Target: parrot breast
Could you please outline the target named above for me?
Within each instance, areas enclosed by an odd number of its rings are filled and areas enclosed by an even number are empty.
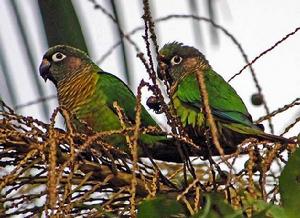
[[[193,128],[198,127],[202,128],[201,129],[205,127],[205,121],[204,114],[199,109],[189,105],[183,102],[178,98],[177,93],[176,91],[172,97],[173,104],[178,116],[179,117],[180,117],[181,122],[183,125],[183,127],[185,127],[189,125],[193,127]]]
[[[58,95],[59,105],[69,109],[70,112],[74,113],[89,101],[90,101],[91,97],[93,96],[96,89],[97,79],[98,81],[97,74],[90,73],[88,69],[86,72],[82,72],[77,74],[70,78],[63,80],[58,83]]]

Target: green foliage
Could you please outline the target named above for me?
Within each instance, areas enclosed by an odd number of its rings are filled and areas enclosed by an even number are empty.
[[[248,199],[245,208],[252,208],[254,212],[252,217],[257,218],[271,217],[276,218],[293,218],[299,217],[300,199],[299,201],[300,191],[300,149],[298,149],[291,156],[280,177],[280,191],[283,207],[281,207],[272,203],[268,203],[263,200],[257,199],[258,200]],[[244,213],[240,210],[235,210],[229,205],[221,194],[217,193],[205,194],[204,207],[192,218],[242,218]],[[178,202],[161,197],[156,199],[143,201],[139,208],[139,217],[167,217],[173,214],[179,215],[183,211],[181,206]],[[178,212],[175,208],[180,209]]]
[[[18,6],[16,0],[12,0],[14,1],[10,1],[12,7],[12,11],[14,12],[16,18],[16,22],[19,29],[20,37],[25,48],[26,53],[27,54],[23,56],[26,57],[28,62],[28,67],[30,68],[31,76],[33,83],[40,97],[45,97],[45,93],[43,89],[42,90],[41,80],[38,79],[38,77],[35,72],[36,72],[36,64],[34,58],[33,50],[31,46],[32,42],[30,37],[26,29],[26,27],[23,20],[25,18],[21,16],[21,11]],[[44,116],[48,118],[49,112],[49,110],[46,102],[42,102],[42,107]],[[6,81],[11,80],[11,79],[12,78],[6,76]],[[7,84],[12,83],[12,81],[11,81]],[[12,88],[9,88],[10,92]],[[10,86],[12,85],[8,85],[8,87]],[[12,102],[14,105],[14,101]],[[8,72],[5,73],[8,74]],[[16,94],[11,95],[12,96]],[[13,98],[11,99],[14,100]]]
[[[51,47],[58,44],[64,44],[73,46],[82,50],[88,53],[88,51],[81,28],[79,21],[74,9],[71,1],[67,0],[54,1],[52,0],[38,0],[40,10],[42,17],[47,38],[49,46]]]
[[[124,73],[126,78],[126,82],[129,86],[133,83],[132,82],[130,79],[129,60],[131,59],[128,59],[128,52],[125,46],[123,35],[121,28],[122,28],[122,23],[124,23],[125,17],[120,16],[123,19],[119,19],[118,4],[116,4],[114,0],[112,0],[110,1],[111,5],[111,9],[112,8],[116,23],[117,23],[117,33],[119,36],[119,37],[121,44],[121,54],[123,63]]]
[[[284,169],[280,177],[280,181],[279,185],[282,201],[283,206],[288,217],[293,218],[299,217],[300,200],[299,196],[300,196],[300,151],[299,147],[292,155],[289,160]]]
[[[8,96],[4,96],[2,92],[2,97],[9,100],[14,107],[17,103],[17,94],[15,91],[13,84],[12,78],[12,74],[13,73],[9,72],[8,63],[8,59],[7,61],[6,56],[4,50],[3,43],[0,39],[0,68],[2,72],[4,77],[3,79],[5,84],[6,84],[8,91]]]
[[[251,206],[254,206],[258,212],[253,215],[254,218],[264,218],[268,216],[268,217],[279,218],[286,218],[286,215],[284,209],[278,206],[271,203],[266,203],[265,201],[261,200],[255,200],[257,201],[253,201],[253,205]]]
[[[175,200],[168,199],[164,197],[159,197],[149,200],[145,200],[139,205],[138,210],[138,218],[151,218],[155,217],[158,218],[162,218],[169,217],[173,215],[183,214],[184,212],[182,205],[177,201]]]
[[[197,213],[197,214],[192,217],[194,218],[242,218],[242,211],[235,211],[230,205],[226,203],[224,199],[220,194],[216,193],[213,193],[205,195],[205,204],[204,208]]]
[[[3,111],[4,110],[3,105],[3,101],[0,95],[0,111]]]

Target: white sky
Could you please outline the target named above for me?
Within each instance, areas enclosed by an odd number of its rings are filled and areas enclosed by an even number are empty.
[[[251,60],[263,51],[270,47],[277,41],[300,25],[300,0],[283,1],[279,0],[238,0],[224,1],[216,0],[217,18],[217,23],[223,26],[238,39]],[[0,13],[1,20],[0,37],[6,56],[9,61],[9,70],[13,74],[14,82],[18,96],[18,102],[22,104],[36,99],[35,89],[31,82],[30,73],[38,73],[38,67],[43,54],[47,49],[44,41],[44,32],[40,27],[41,22],[36,11],[35,1],[17,1],[23,15],[27,30],[30,35],[36,63],[36,72],[30,72],[27,66],[23,48],[19,42],[19,34],[15,27],[15,19],[12,14],[7,0],[1,2]],[[300,92],[299,86],[300,78],[299,72],[300,66],[300,32],[299,32],[264,56],[253,65],[271,111],[289,103],[299,96]],[[74,0],[75,7],[81,19],[81,23],[91,52],[92,59],[96,61],[118,40],[112,27],[114,23],[99,11],[94,9],[90,1]],[[225,78],[228,79],[242,68],[245,64],[236,46],[225,36],[219,31],[220,42],[218,46],[212,45],[209,36],[209,29],[207,24],[201,23],[205,47],[199,48],[206,56],[215,70]],[[176,41],[183,42],[188,45],[197,46],[192,29],[191,20],[182,20],[174,19],[157,25],[160,46],[167,42]],[[248,69],[231,83],[244,100],[254,119],[265,114],[263,107],[256,107],[251,104],[250,97],[256,90]],[[122,5],[122,13],[120,17],[125,25],[124,31],[128,32],[134,28],[143,24],[141,5],[141,0],[116,0],[116,3]],[[170,14],[189,14],[189,7],[184,0],[154,0],[153,4],[156,18]],[[136,88],[142,78],[148,80],[146,71],[132,48],[127,44],[131,48],[130,53],[131,64],[130,68],[136,75],[132,89],[136,92]],[[122,65],[118,57],[118,49],[103,62],[100,67],[124,79],[122,75]],[[300,109],[296,108],[274,118],[275,133],[281,133],[287,124],[293,122]],[[22,109],[21,113],[45,120],[39,112],[39,104]],[[142,36],[143,32],[139,32],[133,38],[145,52]],[[55,89],[49,81],[46,85],[42,82],[48,95],[55,94]],[[206,16],[204,1],[199,1],[200,16]],[[2,72],[0,72],[0,91],[5,89]],[[299,133],[299,124],[290,132],[290,136]],[[56,99],[48,102],[53,110],[57,106]],[[105,0],[97,1],[109,10],[109,6]]]

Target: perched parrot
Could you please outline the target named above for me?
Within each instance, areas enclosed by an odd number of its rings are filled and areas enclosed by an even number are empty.
[[[78,131],[83,132],[89,131],[86,126],[91,127],[93,131],[99,131],[118,130],[122,129],[120,121],[113,103],[117,102],[119,106],[123,109],[126,116],[133,125],[135,121],[135,112],[136,98],[132,92],[125,83],[115,76],[100,69],[90,58],[87,54],[80,50],[66,45],[58,45],[49,49],[45,54],[39,68],[40,74],[46,82],[48,79],[53,82],[57,89],[57,93],[59,105],[64,107],[76,117],[72,119],[74,125]],[[168,143],[166,135],[142,134],[139,140],[140,143],[147,146],[151,150],[153,144],[158,145]],[[105,138],[105,141],[128,152],[128,147],[124,136],[119,134],[114,134]],[[159,128],[157,124],[142,105],[141,118],[141,127],[155,126]],[[154,151],[154,158],[172,161],[177,161],[172,157],[164,156],[163,151],[161,153]],[[144,156],[143,151],[139,149],[140,156]]]
[[[294,141],[286,138],[265,133],[262,124],[254,124],[252,118],[247,109],[244,103],[240,97],[230,84],[225,81],[221,76],[214,71],[205,58],[203,54],[193,47],[186,46],[181,43],[173,42],[163,46],[159,53],[160,65],[158,71],[158,77],[161,79],[166,79],[170,87],[170,96],[176,112],[182,123],[188,135],[192,138],[194,142],[201,144],[206,140],[205,133],[208,127],[204,117],[202,101],[200,93],[199,84],[195,73],[197,69],[201,70],[204,74],[204,78],[208,95],[209,103],[219,134],[219,140],[224,149],[224,153],[228,154],[233,152],[237,149],[237,145],[247,138],[254,137],[263,140],[268,140],[273,142],[288,143],[294,143]],[[212,150],[213,155],[217,155],[218,151],[215,149]]]

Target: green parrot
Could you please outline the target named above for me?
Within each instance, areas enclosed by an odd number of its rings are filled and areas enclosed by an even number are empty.
[[[221,76],[214,71],[205,58],[203,54],[193,47],[186,46],[181,43],[173,42],[163,46],[159,53],[160,65],[158,71],[158,76],[161,80],[165,79],[170,86],[170,97],[178,117],[180,118],[181,122],[187,133],[195,143],[202,144],[206,140],[205,133],[208,127],[204,117],[201,97],[198,83],[196,75],[196,68],[203,72],[211,110],[218,129],[220,143],[223,147],[225,154],[233,153],[237,149],[237,145],[247,138],[254,137],[263,140],[268,140],[273,142],[288,143],[294,143],[294,141],[286,138],[265,133],[262,124],[254,124],[252,118],[247,109],[244,103],[240,97],[230,84],[225,81]],[[215,155],[219,154],[216,148],[212,148],[212,154]]]
[[[123,109],[126,116],[133,125],[135,121],[135,112],[136,98],[132,92],[125,83],[115,76],[104,71],[95,64],[86,53],[78,49],[64,45],[58,45],[49,49],[45,54],[39,68],[40,74],[46,82],[48,79],[53,82],[57,89],[57,93],[59,105],[65,107],[75,117],[71,120],[77,130],[85,133],[89,132],[88,126],[94,131],[99,131],[120,130],[122,127],[116,110],[113,105],[115,101]],[[172,143],[168,140],[166,135],[152,134],[140,134],[139,143],[146,146],[150,151],[155,144],[156,150],[152,154],[154,158],[170,161],[176,161],[176,155],[165,154],[159,151],[159,146],[168,145],[164,143]],[[124,150],[124,151],[129,152],[125,137],[120,134],[116,134],[105,137],[105,141]],[[147,127],[152,126],[160,128],[142,105],[141,118],[141,127]],[[139,147],[139,156],[146,156],[140,148]]]

